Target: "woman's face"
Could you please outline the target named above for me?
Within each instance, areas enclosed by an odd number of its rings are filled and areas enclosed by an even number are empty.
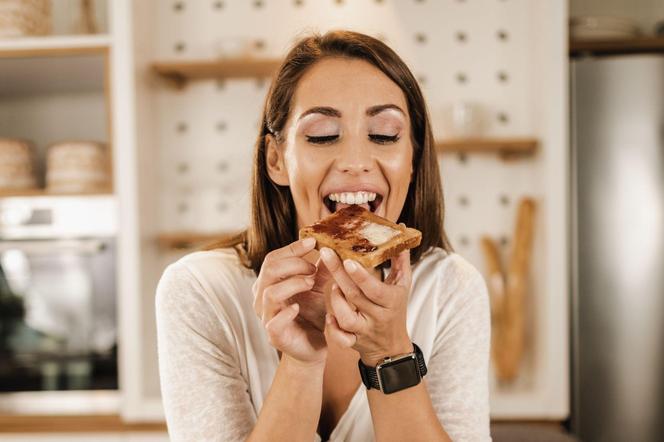
[[[365,61],[354,59],[328,58],[314,64],[300,80],[293,98],[289,117],[283,130],[283,142],[278,146],[273,136],[268,136],[267,160],[270,177],[277,184],[290,186],[297,214],[298,228],[311,224],[335,211],[352,204],[359,204],[381,216],[396,222],[404,205],[412,172],[412,157],[411,128],[405,96],[399,87],[377,68]]]

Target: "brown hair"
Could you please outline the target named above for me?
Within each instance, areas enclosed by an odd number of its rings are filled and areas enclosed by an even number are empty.
[[[267,253],[297,240],[296,212],[289,186],[279,186],[269,178],[266,161],[266,135],[273,134],[278,142],[282,141],[282,131],[288,118],[292,99],[299,81],[306,71],[317,62],[327,57],[341,57],[364,60],[376,67],[401,88],[406,98],[411,125],[413,151],[413,174],[404,206],[398,220],[423,232],[421,245],[411,251],[411,263],[417,262],[424,251],[437,246],[449,251],[451,247],[444,231],[444,207],[442,187],[431,127],[424,99],[416,80],[406,65],[396,53],[381,41],[360,33],[348,31],[331,31],[322,35],[316,34],[299,40],[289,52],[280,67],[271,85],[266,98],[260,132],[256,144],[253,163],[250,224],[247,230],[237,235],[222,239],[206,247],[206,250],[223,247],[235,247],[247,266],[258,274]]]

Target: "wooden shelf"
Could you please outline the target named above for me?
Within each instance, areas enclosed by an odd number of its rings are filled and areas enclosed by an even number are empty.
[[[587,55],[610,55],[633,54],[660,53],[664,53],[664,37],[636,37],[631,39],[597,40],[570,40],[569,45],[569,53],[571,57],[577,57]]]
[[[538,143],[536,139],[532,138],[470,138],[466,139],[453,139],[441,140],[436,142],[436,150],[440,153],[497,153],[504,157],[517,157],[533,155],[537,148]]]
[[[55,433],[70,432],[74,433],[85,432],[166,432],[167,428],[164,422],[125,422],[120,415],[20,415],[2,414],[0,418],[0,433]]]
[[[190,80],[233,78],[245,78],[268,77],[275,73],[282,60],[269,58],[236,58],[229,59],[190,61],[156,62],[152,64],[153,70],[162,77],[168,80],[177,87],[182,87]]]
[[[226,237],[236,234],[237,232],[202,233],[200,232],[184,232],[174,232],[162,233],[157,236],[157,240],[160,246],[165,249],[188,250],[200,247]]]
[[[69,193],[64,193],[50,192],[45,189],[33,189],[29,190],[19,190],[13,191],[5,190],[0,190],[0,198],[23,197],[65,197],[88,196],[113,195],[112,190],[91,192]]]
[[[109,36],[104,34],[97,35],[46,36],[42,37],[28,37],[5,39],[0,39],[0,58],[36,57],[85,54],[96,53],[104,53],[110,48],[111,40]]]

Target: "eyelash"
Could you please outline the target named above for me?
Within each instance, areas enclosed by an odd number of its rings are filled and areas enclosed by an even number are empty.
[[[396,143],[400,139],[399,135],[390,136],[386,135],[379,135],[369,135],[370,139],[378,144],[389,144]],[[338,137],[338,135],[332,135],[328,136],[306,136],[308,142],[315,144],[330,144],[335,141]]]

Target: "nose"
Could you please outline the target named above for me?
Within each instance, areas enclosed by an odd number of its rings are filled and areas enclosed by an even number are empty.
[[[368,172],[373,168],[373,159],[371,153],[371,148],[364,143],[360,142],[350,142],[348,143],[344,143],[336,161],[338,169],[342,172],[356,175]]]

